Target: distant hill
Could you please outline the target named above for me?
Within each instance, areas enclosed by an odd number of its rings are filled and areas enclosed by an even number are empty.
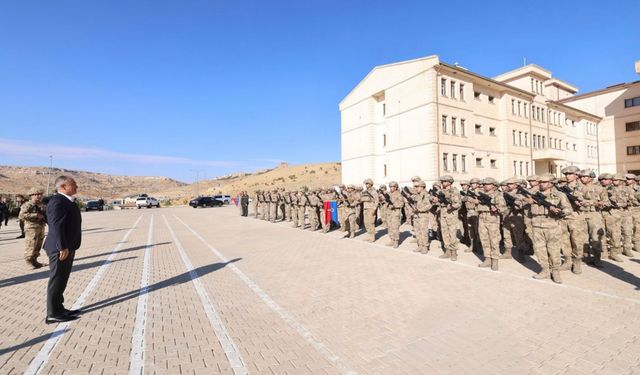
[[[50,193],[54,190],[54,181],[57,176],[64,174],[73,177],[79,185],[78,198],[102,198],[107,199],[118,198],[145,193],[154,194],[158,192],[188,186],[184,183],[165,177],[121,176],[98,173],[53,168],[51,172],[51,178]],[[39,187],[46,191],[49,167],[26,167],[0,166],[0,194],[25,194],[31,187]]]
[[[293,166],[283,163],[275,168],[251,173],[237,173],[204,181],[198,183],[158,192],[158,195],[175,199],[183,198],[184,199],[200,195],[229,194],[234,195],[241,191],[245,190],[251,193],[252,191],[284,187],[288,190],[293,190],[305,185],[310,188],[331,186],[341,183],[341,164],[337,162],[329,162],[327,163],[306,164]]]

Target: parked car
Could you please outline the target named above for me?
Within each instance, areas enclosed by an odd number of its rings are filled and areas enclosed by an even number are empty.
[[[158,208],[160,207],[160,203],[159,202],[156,198],[150,197],[138,197],[136,200],[136,207],[139,209],[143,207],[150,208],[154,207]]]
[[[213,197],[203,196],[204,197],[199,197],[192,199],[189,203],[189,205],[195,208],[200,207],[207,207],[222,206],[223,202],[220,200],[214,199]]]
[[[96,211],[103,211],[103,204],[99,203],[101,202],[96,200],[90,200],[92,201],[87,201],[85,205],[85,210],[86,212],[95,210]]]
[[[212,198],[222,202],[225,204],[230,204],[231,202],[231,196],[229,195],[216,195]]]

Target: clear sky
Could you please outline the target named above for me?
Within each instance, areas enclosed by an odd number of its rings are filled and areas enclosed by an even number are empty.
[[[640,59],[639,0],[596,1],[356,1],[265,0],[251,1],[182,0],[178,1],[5,1],[0,6],[0,164],[47,166],[52,153],[55,167],[135,175],[164,175],[186,181],[229,173],[271,167],[283,159],[293,164],[340,160],[340,121],[338,103],[374,66],[438,53],[444,62],[457,63],[481,75],[492,76],[522,66],[523,60],[540,65],[586,92],[610,85],[640,79],[634,72],[633,61]]]

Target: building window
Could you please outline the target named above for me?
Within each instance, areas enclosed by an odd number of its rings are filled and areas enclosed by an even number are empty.
[[[451,123],[451,131],[452,135],[456,136],[457,134],[457,118],[453,117],[452,116]]]
[[[640,121],[632,121],[634,122],[629,122],[625,124],[627,132],[632,131],[640,130]]]
[[[569,150],[569,144],[570,143],[566,142],[566,146],[565,150]]]
[[[446,79],[442,78],[441,81],[441,96],[446,97]]]
[[[490,167],[495,169],[496,168],[497,168],[496,164],[496,160],[494,159],[490,159]]]
[[[455,99],[455,81],[451,81],[450,86],[450,92],[451,98],[453,98]]]
[[[495,129],[496,131],[495,127],[490,127],[489,130],[489,135],[492,136],[496,136]]]
[[[482,125],[480,124],[475,124],[475,133],[478,134],[482,134]]]
[[[453,172],[457,172],[457,154],[452,154],[452,166]]]
[[[629,108],[635,106],[640,106],[640,97],[633,97],[635,98],[625,99],[625,108]]]
[[[526,103],[524,103],[524,109],[523,107],[524,113],[524,117],[527,118],[528,118],[528,104]]]
[[[573,147],[573,151],[577,151],[577,146],[574,142]]]
[[[384,103],[383,102],[382,107],[383,116],[386,116],[386,103]]]
[[[521,146],[522,146],[522,133],[520,130],[518,133],[518,145]]]
[[[383,134],[383,146],[386,147],[386,134]]]
[[[545,136],[542,136],[542,141],[541,146],[542,144],[541,148],[545,148],[546,138]]]
[[[466,137],[466,130],[465,119],[461,119],[460,121],[460,125],[461,135],[462,137]]]
[[[461,170],[463,173],[466,172],[466,155],[461,155]]]
[[[511,100],[512,114],[516,115],[514,114],[516,114],[515,105],[515,99],[513,99]]]
[[[494,99],[496,99],[492,96],[488,96],[488,99],[489,103],[493,104],[494,103]]]
[[[479,100],[480,100],[480,93],[476,91],[474,91],[474,99]]]
[[[519,175],[522,176],[523,174],[523,163],[521,160],[519,163],[519,173],[520,171]]]
[[[513,174],[514,176],[517,175],[517,162],[515,161],[513,161]]]
[[[387,165],[385,164],[383,165],[384,173],[384,177],[387,177]]]
[[[640,154],[640,145],[636,145],[638,146],[628,146],[627,149],[627,155],[636,155]]]
[[[476,167],[481,168],[483,167],[482,162],[482,158],[477,158],[475,159],[476,161]]]
[[[535,92],[534,84],[534,80],[535,79],[531,78],[531,91],[534,92]]]
[[[530,174],[529,169],[529,162],[526,162],[526,175],[529,175]]]
[[[533,148],[537,148],[537,144],[536,139],[537,141],[537,137],[534,133],[534,135],[532,135],[532,144]]]
[[[442,132],[443,134],[447,134],[447,117],[448,116],[444,115],[442,117]]]
[[[462,84],[459,84],[459,94],[460,100],[464,101],[464,84],[460,83]]]
[[[528,147],[528,133],[525,132],[524,135],[524,146],[527,147]]]
[[[521,114],[521,101],[518,101],[517,104],[517,115],[520,116]]]
[[[541,121],[544,122],[545,122],[545,113],[544,109],[541,109],[540,111],[541,117]]]
[[[444,171],[448,171],[448,153],[443,153],[442,162],[443,160],[443,169]]]
[[[512,137],[514,147],[516,144],[517,146],[516,139],[516,130],[512,130]]]

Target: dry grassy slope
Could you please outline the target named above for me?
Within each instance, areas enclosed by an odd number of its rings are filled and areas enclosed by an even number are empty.
[[[78,197],[83,198],[102,198],[107,199],[120,198],[145,192],[152,194],[162,191],[182,187],[187,184],[165,177],[117,176],[91,172],[67,170],[54,168],[51,173],[51,190],[53,190],[53,181],[59,175],[63,174],[71,176],[76,180],[79,186]],[[48,167],[24,167],[0,166],[0,193],[17,194],[24,194],[32,187],[39,187],[46,191],[48,174]]]
[[[288,190],[297,189],[302,186],[307,186],[311,188],[335,185],[341,181],[341,164],[336,162],[309,164],[293,166],[283,165],[267,171],[248,174],[237,174],[228,178],[220,178],[204,181],[179,188],[164,191],[157,194],[176,199],[183,199],[201,195],[228,194],[234,195],[240,191],[246,190],[250,192],[260,189],[260,190],[283,187]]]

